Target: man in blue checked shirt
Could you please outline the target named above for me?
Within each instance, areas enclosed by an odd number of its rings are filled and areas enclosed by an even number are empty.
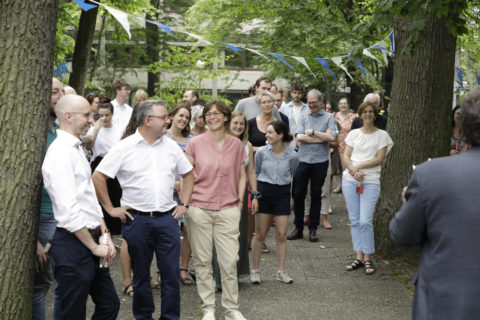
[[[293,190],[294,196],[295,228],[286,239],[290,240],[294,240],[303,238],[305,201],[308,183],[311,182],[311,198],[309,232],[309,242],[315,242],[319,241],[316,233],[320,220],[321,200],[322,189],[327,173],[329,162],[329,142],[335,141],[338,134],[334,121],[333,115],[324,111],[324,102],[322,94],[317,89],[311,89],[307,95],[307,101],[309,110],[304,111],[301,115],[297,125],[296,138],[300,145],[298,153],[300,162],[295,172],[294,179],[294,186]]]

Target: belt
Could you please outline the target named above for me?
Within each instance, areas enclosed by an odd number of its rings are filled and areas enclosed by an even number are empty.
[[[87,229],[89,233],[93,236],[99,235],[99,228],[94,228],[96,229]],[[73,233],[71,232],[66,229],[61,227],[58,227],[57,226],[56,231],[68,233]]]
[[[133,209],[128,209],[128,212],[133,213],[131,214],[136,214],[144,216],[155,217],[163,216],[164,215],[171,214],[173,211],[175,207],[166,212],[154,211],[146,212],[140,211]]]

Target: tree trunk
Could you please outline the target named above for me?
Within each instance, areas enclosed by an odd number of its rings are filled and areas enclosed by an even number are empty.
[[[50,96],[58,4],[58,0],[30,1],[2,0],[0,4],[0,99],[2,103],[0,110],[0,203],[1,207],[0,222],[0,263],[1,276],[0,297],[0,314],[2,320],[15,319],[31,319],[32,289],[34,278],[34,257],[36,245],[35,240],[39,213],[41,177],[41,165],[44,158],[47,123],[50,106]]]
[[[146,48],[147,64],[149,65],[159,61],[159,32],[161,32],[156,25],[147,22],[146,27]],[[154,96],[156,93],[156,88],[159,82],[159,75],[149,71],[147,78],[147,92],[149,96]],[[150,0],[150,4],[157,9],[161,8],[160,7],[160,0]],[[157,12],[154,16],[147,14],[146,17],[149,20],[157,21],[159,16]]]
[[[445,25],[445,19],[432,18],[427,22],[426,35],[421,41],[420,47],[413,56],[405,56],[400,54],[410,33],[408,29],[410,20],[399,18],[395,23],[394,29],[396,58],[394,69],[392,89],[392,96],[388,121],[388,131],[395,144],[391,152],[387,157],[382,170],[381,183],[382,188],[374,219],[374,224],[376,251],[385,256],[391,256],[395,251],[389,236],[388,226],[389,222],[401,206],[401,193],[403,186],[407,185],[410,176],[412,172],[412,165],[421,163],[430,158],[448,155],[451,130],[450,118],[453,91],[456,38],[448,30]]]
[[[82,10],[80,18],[72,61],[72,72],[69,81],[69,85],[73,87],[79,95],[84,95],[85,87],[87,76],[91,50],[95,29],[96,21],[98,10],[98,6],[86,12]]]

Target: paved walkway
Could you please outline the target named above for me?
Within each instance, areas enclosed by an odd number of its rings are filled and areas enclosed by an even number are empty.
[[[321,242],[311,243],[305,238],[301,240],[289,241],[286,268],[295,282],[289,286],[275,280],[276,269],[275,244],[272,229],[267,240],[267,245],[272,249],[271,253],[262,255],[262,283],[256,286],[250,285],[248,276],[240,279],[239,291],[241,311],[248,320],[270,319],[274,320],[313,319],[357,319],[380,320],[387,319],[398,320],[411,318],[412,287],[406,283],[412,276],[412,268],[394,264],[378,259],[374,260],[376,273],[369,276],[365,275],[362,269],[350,272],[345,272],[345,267],[353,258],[348,217],[342,195],[333,195],[332,204],[334,214],[328,216],[334,228],[330,230],[320,229],[318,234]],[[182,319],[197,319],[199,302],[195,286],[181,286],[181,304]],[[133,319],[131,310],[132,298],[121,295],[122,286],[119,260],[116,259],[111,272],[121,300],[121,307],[118,319]],[[156,305],[155,320],[160,316],[160,290],[154,290],[154,297]],[[224,319],[223,310],[220,304],[220,294],[217,294],[217,319]],[[49,297],[49,313],[51,314],[52,293]],[[91,314],[92,302],[88,303],[89,314]]]

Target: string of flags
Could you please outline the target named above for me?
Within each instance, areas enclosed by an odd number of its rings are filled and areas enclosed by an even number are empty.
[[[199,35],[184,31],[172,29],[168,26],[124,12],[93,0],[88,1],[95,4],[85,3],[85,0],[74,0],[84,11],[88,11],[100,5],[104,7],[120,24],[125,30],[131,40],[129,16],[138,20],[156,25],[163,31],[176,38],[178,37],[171,32],[183,33],[205,45],[213,45],[213,42],[222,44],[231,50],[235,52],[243,51],[247,50],[266,59],[270,56],[280,61],[292,70],[296,71],[295,67],[288,63],[285,59],[286,56],[293,59],[301,64],[316,78],[309,65],[307,59],[315,61],[322,65],[325,69],[333,78],[338,79],[328,63],[327,59],[332,61],[338,68],[342,69],[349,78],[353,80],[352,76],[348,71],[344,63],[348,60],[353,59],[348,55],[334,57],[314,58],[309,58],[287,55],[278,53],[268,52],[262,50],[239,46],[217,41],[210,41]],[[378,62],[380,61],[372,54],[370,50],[380,50],[385,64],[388,65],[388,55],[393,55],[395,48],[394,34],[392,32],[381,41],[363,50],[362,54]],[[66,71],[66,64],[61,64],[60,67],[54,70],[57,75],[61,78]],[[359,58],[354,63],[361,71],[365,77],[369,77]],[[463,89],[463,81],[462,70],[457,67],[456,70],[459,83]],[[480,85],[480,75],[476,75],[477,84]]]

